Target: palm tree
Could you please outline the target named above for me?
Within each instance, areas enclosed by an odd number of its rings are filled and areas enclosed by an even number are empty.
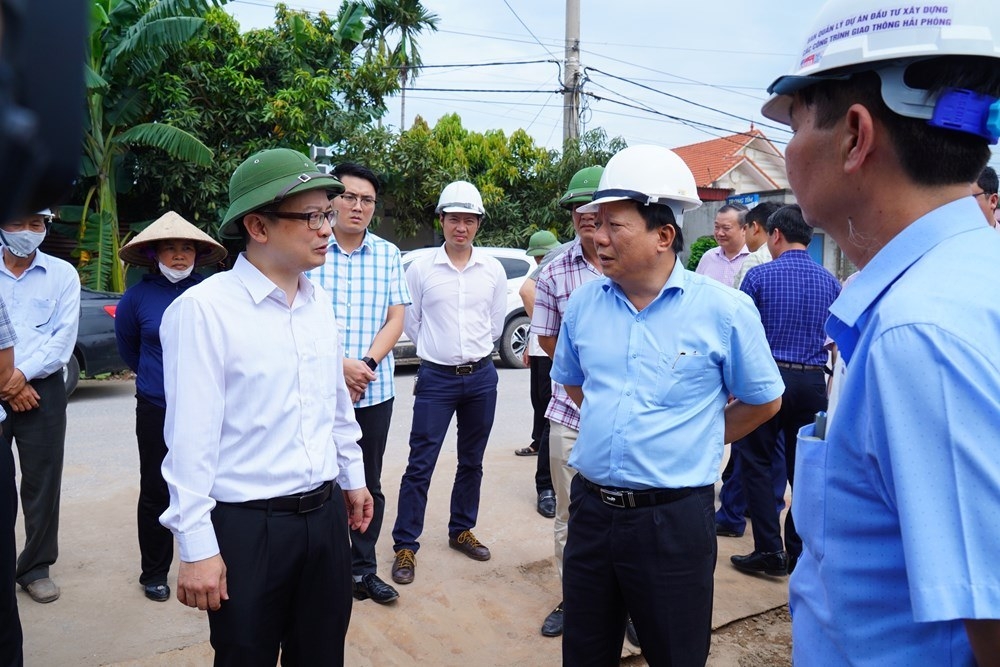
[[[406,85],[413,82],[423,63],[417,42],[417,38],[424,30],[437,31],[439,19],[437,15],[425,9],[419,0],[367,0],[366,7],[371,19],[365,38],[369,45],[369,50],[376,49],[387,58],[390,65],[398,68],[401,87],[401,109],[400,130],[405,129],[405,95]],[[392,48],[388,49],[388,37],[398,35],[398,40]]]
[[[79,255],[78,270],[85,285],[98,289],[124,290],[124,278],[118,252],[120,245],[117,194],[132,185],[129,156],[130,146],[146,146],[160,149],[177,159],[208,167],[213,153],[193,135],[165,123],[138,122],[149,114],[149,104],[141,86],[158,71],[164,60],[197,34],[204,22],[202,17],[209,8],[222,6],[228,0],[92,0],[89,54],[86,70],[87,98],[82,167],[82,178],[93,179],[87,189],[81,209],[77,251]]]

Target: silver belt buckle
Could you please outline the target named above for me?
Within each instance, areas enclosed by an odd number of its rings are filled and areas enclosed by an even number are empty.
[[[474,369],[473,364],[463,364],[455,367],[455,373],[460,376],[469,375],[473,373]]]
[[[616,490],[612,490],[601,488],[600,491],[600,496],[603,502],[611,506],[622,508],[628,507],[626,506],[625,492]]]

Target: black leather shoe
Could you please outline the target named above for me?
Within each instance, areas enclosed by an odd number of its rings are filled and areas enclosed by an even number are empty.
[[[561,601],[556,608],[546,617],[541,628],[541,635],[548,637],[554,637],[562,635],[564,623],[564,613],[563,604]]]
[[[626,636],[629,642],[636,647],[640,648],[639,639],[633,622],[629,614],[626,620]]]
[[[150,584],[143,586],[145,595],[148,599],[159,602],[164,602],[170,599],[170,589],[168,585],[164,584]]]
[[[547,518],[554,518],[556,511],[556,500],[554,491],[550,490],[546,490],[538,494],[537,505],[537,510],[540,515]]]
[[[735,555],[731,556],[731,562],[738,571],[752,574],[761,573],[773,576],[788,576],[788,558],[786,552],[782,551],[766,553],[755,551],[745,556]]]
[[[788,560],[787,569],[788,575],[791,575],[793,572],[797,563],[798,557],[788,551]]]
[[[717,536],[739,538],[744,535],[744,531],[739,531],[720,523],[716,523],[716,532]]]
[[[475,537],[471,530],[465,530],[454,538],[449,538],[449,546],[452,548],[461,552],[473,560],[482,561],[486,561],[490,559],[491,555],[490,550]]]
[[[390,585],[381,580],[375,573],[369,573],[362,576],[361,581],[353,581],[353,595],[356,600],[364,600],[370,598],[375,602],[379,604],[386,604],[391,603],[398,599],[399,595],[397,591]]]

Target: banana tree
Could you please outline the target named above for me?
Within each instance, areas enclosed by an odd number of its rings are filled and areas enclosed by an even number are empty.
[[[118,256],[120,244],[117,196],[134,184],[134,170],[129,155],[131,146],[146,146],[162,150],[173,158],[203,166],[211,164],[213,152],[193,135],[166,123],[141,121],[148,118],[150,108],[142,87],[159,69],[164,60],[198,34],[204,22],[203,15],[209,8],[224,5],[228,0],[92,0],[87,80],[86,129],[83,144],[82,177],[87,185],[82,208],[67,207],[62,214],[67,220],[76,211],[80,213],[77,251],[78,268],[83,285],[101,290],[124,291],[124,275]]]

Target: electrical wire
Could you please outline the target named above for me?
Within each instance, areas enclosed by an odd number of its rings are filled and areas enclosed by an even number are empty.
[[[504,3],[517,20],[540,46],[547,51],[552,58],[555,58],[555,55],[551,53],[548,49],[538,38],[525,23],[520,17],[507,0],[503,0]]]

